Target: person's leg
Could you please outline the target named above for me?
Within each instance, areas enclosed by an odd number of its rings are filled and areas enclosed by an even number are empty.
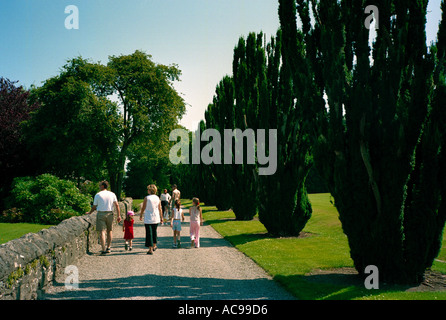
[[[149,248],[149,253],[152,252],[153,247],[152,236],[152,230],[151,225],[147,224],[145,224],[146,236],[145,242],[145,246]]]
[[[157,248],[157,230],[158,224],[152,224],[152,235],[153,249],[156,250]]]
[[[99,233],[100,241],[102,249],[102,252],[105,252],[106,251],[105,244],[105,236],[106,230],[101,230],[97,233]]]
[[[106,214],[105,218],[107,233],[107,251],[109,251],[111,246],[112,239],[113,221],[113,212],[111,212]]]
[[[198,249],[200,246],[200,225],[198,222],[197,225],[195,237],[195,245]]]
[[[177,231],[177,246],[180,247],[181,245],[181,240],[180,231]]]
[[[163,219],[166,220],[165,217],[165,204],[164,199],[162,202],[161,200],[162,214]],[[164,222],[163,225],[164,225],[166,224],[164,220]]]
[[[190,224],[190,233],[191,243],[191,247],[193,247],[195,243],[196,234],[196,230],[197,224],[195,221],[191,221]]]
[[[175,220],[175,226],[176,238],[176,242],[178,249],[181,245],[181,239],[180,235],[181,227],[181,222],[177,220],[176,222]]]
[[[111,231],[107,231],[107,249],[110,249],[112,240],[112,231],[110,230]]]
[[[177,243],[176,236],[175,226],[173,226],[173,246],[175,247]]]

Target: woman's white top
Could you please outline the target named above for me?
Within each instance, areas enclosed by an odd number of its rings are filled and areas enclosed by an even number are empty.
[[[160,200],[158,196],[156,195],[150,195],[146,196],[147,203],[146,201],[146,207],[144,213],[144,223],[147,224],[156,224],[160,223],[160,215],[159,208]]]

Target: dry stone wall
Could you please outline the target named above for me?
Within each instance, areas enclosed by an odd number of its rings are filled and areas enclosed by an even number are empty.
[[[31,300],[38,299],[60,274],[64,273],[66,267],[73,264],[84,255],[99,251],[100,247],[96,230],[96,211],[94,214],[75,217],[62,221],[59,225],[33,233],[26,234],[20,238],[8,242],[0,246],[0,300]],[[124,218],[127,211],[132,209],[132,198],[127,198],[120,203],[121,218]]]

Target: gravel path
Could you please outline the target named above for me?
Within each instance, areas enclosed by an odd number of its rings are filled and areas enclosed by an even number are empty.
[[[57,283],[41,298],[50,300],[83,299],[188,299],[208,300],[245,299],[259,299],[286,300],[294,298],[275,282],[265,271],[221,237],[211,226],[205,224],[200,230],[200,248],[191,248],[189,234],[189,211],[185,209],[185,221],[182,225],[181,238],[182,248],[172,248],[173,238],[170,226],[158,226],[158,250],[152,255],[146,255],[147,249],[144,245],[145,231],[143,223],[139,220],[139,216],[135,217],[133,251],[124,251],[122,226],[115,227],[111,253],[105,256],[95,253],[82,257],[76,265],[79,271],[79,290],[65,290],[64,279],[57,279]]]

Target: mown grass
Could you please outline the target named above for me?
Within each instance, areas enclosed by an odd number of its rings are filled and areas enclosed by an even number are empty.
[[[313,275],[307,274],[318,269],[353,268],[353,263],[349,254],[349,248],[347,239],[342,230],[337,211],[331,202],[330,194],[312,194],[310,198],[313,208],[313,214],[303,231],[306,233],[307,237],[291,238],[272,238],[267,235],[265,227],[256,219],[249,221],[236,221],[232,211],[217,211],[215,207],[203,206],[204,219],[237,248],[251,258],[262,267],[287,289],[299,299],[396,299],[400,300],[423,299],[446,299],[446,292],[406,292],[404,287],[379,288],[381,290],[367,290],[355,275],[341,276],[323,274]],[[446,261],[446,249],[444,245],[441,252],[434,264],[432,270],[446,273],[446,264],[440,261]],[[188,205],[183,200],[183,205]]]
[[[51,225],[45,225],[25,223],[0,223],[0,244],[5,243],[11,240],[19,238],[24,235],[28,233],[34,233],[39,231],[43,229],[51,227]]]

